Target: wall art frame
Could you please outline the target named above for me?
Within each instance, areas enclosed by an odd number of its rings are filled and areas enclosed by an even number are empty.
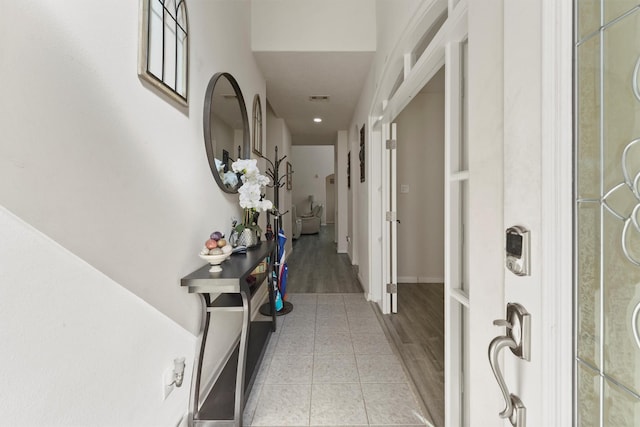
[[[365,182],[365,126],[364,124],[360,130],[360,149],[359,153],[360,169],[360,182]]]
[[[292,178],[293,172],[292,165],[291,163],[287,161],[286,166],[286,186],[287,190],[292,190]]]
[[[351,186],[351,153],[349,150],[347,157],[347,181],[348,187],[350,190]]]

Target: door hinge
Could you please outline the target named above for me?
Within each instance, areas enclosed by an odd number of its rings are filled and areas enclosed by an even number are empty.
[[[397,219],[397,213],[394,211],[387,211],[386,214],[386,221],[396,221]]]
[[[397,292],[397,286],[399,286],[395,283],[387,283],[386,285],[387,291],[387,293],[396,294]]]
[[[397,147],[397,143],[396,139],[387,139],[386,142],[386,149],[390,150],[398,148]]]

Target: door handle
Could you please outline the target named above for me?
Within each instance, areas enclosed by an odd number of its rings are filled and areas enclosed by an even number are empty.
[[[503,376],[498,363],[498,355],[501,349],[508,347],[513,349],[517,347],[516,342],[511,337],[505,336],[498,336],[491,341],[489,348],[489,358],[491,367],[494,375],[503,394],[506,406],[504,410],[499,413],[500,418],[507,418],[512,416],[513,412],[513,405],[510,393]]]
[[[506,319],[500,319],[493,322],[495,326],[504,326],[506,330],[506,334],[497,337],[492,340],[489,346],[488,356],[491,367],[505,400],[505,409],[498,414],[502,418],[509,418],[513,427],[526,427],[526,409],[519,397],[510,393],[498,362],[499,351],[505,348],[509,348],[514,355],[529,362],[530,358],[530,343],[531,339],[530,326],[530,315],[522,305],[515,303],[509,303],[507,306],[507,312]]]

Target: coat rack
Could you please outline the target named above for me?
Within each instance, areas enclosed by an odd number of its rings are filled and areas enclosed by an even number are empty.
[[[275,150],[275,159],[273,162],[265,156],[259,155],[268,162],[269,166],[265,174],[271,179],[272,184],[266,186],[273,187],[274,195],[273,199],[275,203],[273,209],[267,211],[267,224],[271,224],[271,218],[273,215],[273,230],[276,242],[275,277],[275,285],[279,287],[280,279],[279,274],[282,254],[277,239],[279,231],[282,227],[282,217],[290,211],[281,212],[279,207],[280,205],[279,192],[280,188],[284,186],[287,178],[287,172],[281,176],[279,174],[280,165],[287,156],[278,158],[278,148],[276,145]],[[287,314],[293,310],[293,305],[289,302],[283,300],[283,308],[275,313],[278,316]],[[266,303],[261,306],[259,310],[261,314],[268,316],[272,316],[270,304]],[[271,291],[275,292],[275,288]]]

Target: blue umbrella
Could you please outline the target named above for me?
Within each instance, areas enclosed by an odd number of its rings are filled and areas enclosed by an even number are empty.
[[[288,272],[288,268],[287,264],[285,264],[283,269],[281,270],[283,271],[281,276],[280,277],[280,286],[283,300],[287,299],[286,289],[286,285]]]
[[[283,303],[280,291],[278,285],[275,271],[273,271],[273,276],[272,278],[275,291],[275,309],[276,311],[280,311],[283,307]]]
[[[280,253],[279,266],[279,286],[282,297],[282,299],[286,300],[286,281],[288,272],[288,268],[285,262],[285,246],[287,238],[286,237],[283,229],[280,229],[278,233],[279,255]]]

